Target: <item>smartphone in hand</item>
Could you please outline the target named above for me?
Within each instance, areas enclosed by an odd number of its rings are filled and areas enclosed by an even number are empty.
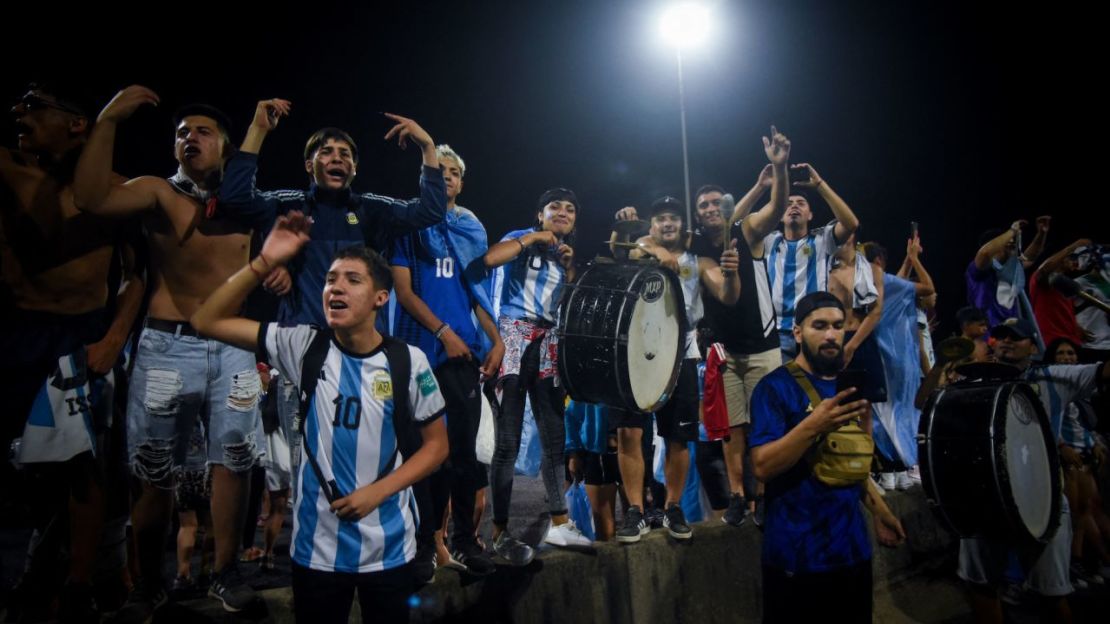
[[[867,383],[867,375],[865,370],[848,368],[842,371],[838,374],[836,388],[837,394],[849,388],[857,388],[854,392],[842,401],[841,404],[845,404],[861,400],[865,398],[865,390]]]

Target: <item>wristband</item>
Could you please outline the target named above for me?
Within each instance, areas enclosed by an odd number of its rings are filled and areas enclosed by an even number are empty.
[[[253,263],[253,259],[248,261],[248,267],[253,274],[261,281],[264,279],[264,275],[260,273],[257,269],[254,268]]]
[[[526,248],[524,244],[521,239],[524,237],[518,237],[514,239],[520,246],[520,252],[521,254],[525,252]]]
[[[444,322],[433,334],[437,340],[441,338],[443,334],[446,330],[451,329],[448,323]]]

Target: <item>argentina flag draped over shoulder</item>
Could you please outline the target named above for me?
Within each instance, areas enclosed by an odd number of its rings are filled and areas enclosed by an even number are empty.
[[[458,205],[454,210],[448,210],[443,222],[420,230],[419,235],[421,246],[435,257],[453,256],[460,266],[464,267],[464,278],[471,293],[482,308],[496,320],[490,295],[490,276],[484,265],[483,258],[489,247],[485,228],[474,213]]]
[[[884,301],[880,323],[875,332],[884,366],[888,392],[887,402],[873,404],[874,438],[877,448],[888,460],[899,459],[908,467],[917,463],[916,436],[921,412],[914,407],[914,399],[920,385],[921,371],[918,350],[916,319],[916,292],[914,283],[887,273],[884,277]]]

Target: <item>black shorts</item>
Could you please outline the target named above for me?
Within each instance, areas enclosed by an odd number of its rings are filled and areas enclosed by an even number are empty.
[[[668,441],[689,442],[698,440],[700,392],[698,384],[697,359],[683,359],[677,382],[670,398],[655,414],[659,436]],[[610,426],[614,428],[636,428],[650,430],[651,414],[637,413],[613,408],[610,412]]]
[[[586,485],[595,486],[621,484],[618,459],[616,447],[611,447],[606,452],[601,454],[584,451],[575,451],[582,463],[583,480]],[[574,480],[569,470],[570,453],[567,453],[567,466],[565,478],[569,482]]]

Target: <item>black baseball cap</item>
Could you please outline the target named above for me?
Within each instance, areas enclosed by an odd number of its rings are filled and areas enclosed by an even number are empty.
[[[830,307],[838,309],[843,313],[844,307],[841,301],[836,297],[830,293],[825,291],[817,291],[805,295],[798,303],[795,308],[794,317],[794,321],[795,325],[801,324],[807,316],[816,310],[822,308]]]

